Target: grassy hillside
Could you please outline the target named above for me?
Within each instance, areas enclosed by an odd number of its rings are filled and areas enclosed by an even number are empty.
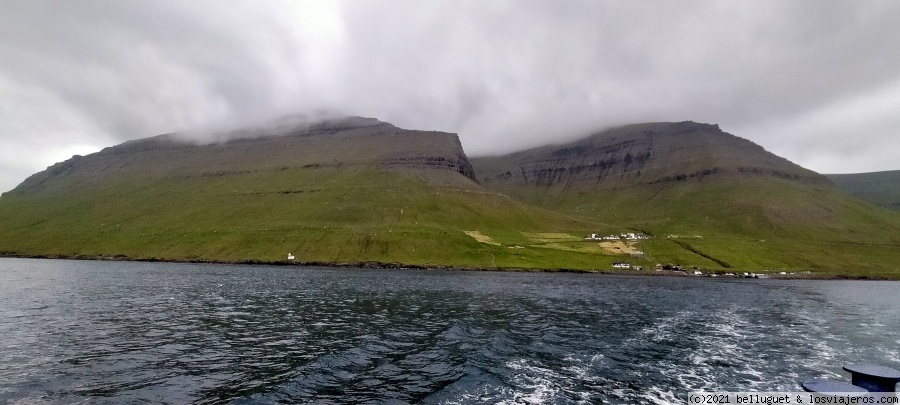
[[[900,211],[900,170],[895,171],[888,171],[867,173],[847,174],[830,174],[826,175],[835,185],[839,189],[844,192],[858,198],[876,205],[896,211]]]
[[[714,127],[691,123],[669,124],[661,123],[620,128],[569,144],[544,147],[505,156],[471,159],[477,175],[482,184],[531,204],[612,225],[611,233],[634,228],[656,236],[643,243],[648,262],[671,262],[707,268],[761,270],[810,270],[828,274],[867,275],[900,278],[900,215],[842,195],[823,177],[773,155],[747,141],[719,131]]]
[[[854,274],[875,273],[885,276],[900,274],[900,231],[900,216],[842,196],[825,187],[799,186],[783,180],[763,179],[747,179],[740,181],[693,184],[688,183],[667,185],[654,189],[637,188],[616,190],[597,198],[574,198],[560,200],[554,205],[564,212],[570,212],[625,228],[640,229],[656,236],[646,250],[660,261],[712,267],[759,270],[772,269],[803,269],[831,273]]]
[[[402,130],[386,125],[299,132],[285,136],[207,145],[190,145],[170,136],[130,143],[64,162],[30,178],[17,189],[0,197],[0,253],[22,255],[105,257],[144,259],[284,262],[291,252],[297,261],[342,264],[373,262],[407,265],[494,268],[549,268],[606,269],[615,257],[601,248],[573,249],[571,243],[547,245],[539,235],[545,233],[581,234],[597,227],[593,222],[528,206],[484,189],[467,175],[471,170],[455,135]]]
[[[88,156],[75,156],[27,179],[17,188],[0,196],[0,255],[240,262],[287,262],[288,252],[302,263],[498,268],[610,270],[612,261],[623,260],[646,267],[665,262],[721,271],[813,271],[830,274],[900,278],[900,214],[875,207],[837,192],[828,180],[710,125],[690,123],[633,125],[605,132],[571,144],[545,147],[501,157],[468,160],[455,134],[405,130],[373,119],[351,118],[314,123],[287,123],[228,134],[218,143],[196,144],[171,134],[125,143]],[[589,233],[615,233],[635,229],[654,235],[652,239],[636,242],[599,243],[582,238]],[[644,258],[630,258],[631,251],[644,251]]]

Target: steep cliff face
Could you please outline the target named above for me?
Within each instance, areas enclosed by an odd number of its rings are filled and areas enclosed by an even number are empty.
[[[177,134],[167,134],[123,143],[87,156],[76,156],[31,176],[10,193],[17,194],[26,193],[56,183],[79,187],[88,187],[108,180],[128,178],[134,181],[153,178],[220,176],[253,172],[282,171],[286,169],[367,166],[385,169],[423,170],[424,176],[435,170],[460,174],[461,178],[441,176],[459,185],[474,181],[474,173],[456,134],[430,131],[405,130],[372,118],[349,117],[312,123],[278,123],[268,126],[235,131],[221,136],[227,140],[203,145]]]
[[[806,183],[828,184],[827,178],[796,165],[767,151],[754,143],[721,131],[718,126],[691,122],[655,123],[630,125],[601,132],[570,144],[548,146],[515,153],[506,156],[477,158],[472,160],[479,178],[485,186],[512,187],[530,186],[559,191],[569,190],[578,191],[627,187],[675,182],[698,181],[713,178],[768,176]]]

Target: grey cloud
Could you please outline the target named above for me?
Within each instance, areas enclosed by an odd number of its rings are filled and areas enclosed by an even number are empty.
[[[288,114],[326,109],[379,118],[403,127],[457,132],[470,155],[500,153],[547,143],[567,141],[605,127],[639,121],[688,120],[712,122],[816,171],[833,172],[898,169],[890,151],[898,152],[896,110],[900,79],[900,3],[889,1],[620,2],[614,1],[392,1],[340,2],[96,1],[75,2],[11,1],[0,3],[0,146],[0,166],[20,168],[2,171],[0,189],[8,189],[67,149],[110,146],[121,141],[173,131],[228,128]]]

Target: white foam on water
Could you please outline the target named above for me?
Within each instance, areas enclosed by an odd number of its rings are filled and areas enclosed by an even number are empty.
[[[691,311],[681,311],[675,315],[664,319],[660,322],[656,323],[641,330],[637,336],[625,340],[625,345],[636,344],[641,344],[648,340],[656,342],[671,339],[693,314]]]
[[[517,390],[513,393],[512,402],[500,402],[503,403],[520,403],[537,404],[546,402],[557,396],[560,389],[553,381],[560,381],[565,378],[553,370],[535,365],[524,359],[516,359],[506,363],[506,367],[517,372],[511,379],[516,386]]]
[[[505,367],[510,371],[507,384],[501,387],[494,385],[482,385],[471,391],[458,394],[455,398],[442,401],[447,404],[485,403],[506,404],[534,404],[553,403],[565,397],[566,402],[572,401],[587,404],[592,403],[592,398],[607,380],[591,374],[591,366],[605,357],[600,353],[581,359],[577,356],[571,354],[563,358],[569,364],[558,371],[540,364],[537,360],[523,359],[516,359],[505,362]],[[623,392],[621,398],[627,398],[627,394]],[[585,387],[596,387],[595,391]],[[572,387],[582,387],[577,390]]]
[[[756,368],[756,349],[753,349],[755,336],[753,328],[740,312],[726,308],[709,317],[700,318],[699,314],[683,312],[663,323],[666,329],[682,329],[693,332],[685,334],[679,338],[695,340],[697,347],[687,354],[687,364],[667,361],[659,365],[661,373],[676,384],[677,390],[683,393],[692,391],[726,389],[720,381],[724,372],[732,375],[739,374],[743,379],[742,386],[748,390],[763,384],[763,372]],[[667,395],[653,395],[653,400],[673,402],[674,394],[657,387],[657,391]]]
[[[647,402],[644,403],[650,403],[660,405],[665,405],[680,404],[684,401],[679,400],[672,391],[665,391],[656,386],[652,386],[647,391],[636,395]]]
[[[884,357],[888,360],[895,363],[900,363],[900,351],[896,348],[900,348],[900,338],[895,343],[893,349],[885,348],[881,350],[885,353]]]
[[[796,353],[784,360],[797,366],[803,364],[805,367],[820,370],[828,370],[835,366],[835,362],[839,355],[839,350],[834,347],[834,343],[840,343],[846,340],[830,332],[828,327],[819,314],[812,314],[807,311],[801,311],[796,314],[803,322],[802,334],[798,336],[790,336],[802,343],[807,344],[816,355],[804,358],[800,358]],[[833,377],[842,377],[832,372],[824,372]],[[798,373],[791,375],[798,379],[802,377]]]
[[[603,387],[609,380],[593,374],[593,370],[597,368],[598,363],[602,363],[605,358],[604,354],[598,353],[592,355],[587,359],[582,359],[571,354],[566,356],[564,360],[570,364],[562,369],[570,374],[567,378],[567,381],[574,382],[589,387]],[[582,403],[591,403],[591,396],[597,392],[590,392],[583,390],[576,392],[565,391],[579,397]]]
[[[598,353],[590,356],[590,359],[584,360],[580,359],[574,355],[570,354],[565,357],[563,360],[571,364],[562,369],[570,373],[578,380],[582,381],[599,382],[596,376],[592,375],[591,371],[595,364],[603,361],[605,357],[602,353]]]

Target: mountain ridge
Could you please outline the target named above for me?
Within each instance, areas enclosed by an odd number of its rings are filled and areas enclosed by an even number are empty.
[[[644,123],[613,128],[569,143],[539,147],[501,156],[472,158],[471,162],[482,185],[530,204],[610,224],[616,229],[631,229],[668,238],[649,241],[654,249],[709,266],[748,268],[835,268],[855,266],[899,270],[900,216],[850,197],[838,191],[828,178],[775,155],[749,141],[724,132],[718,126],[687,121],[676,123]],[[824,246],[840,247],[842,255],[825,252]]]
[[[349,117],[308,124],[264,128],[251,137],[239,137],[250,134],[249,130],[238,130],[227,134],[231,139],[203,143],[175,134],[166,134],[124,142],[87,156],[74,156],[29,177],[9,193],[22,193],[56,177],[76,174],[81,168],[95,175],[141,174],[149,167],[163,175],[172,175],[184,170],[196,174],[220,175],[246,166],[242,160],[247,155],[261,155],[265,158],[253,163],[256,170],[282,170],[302,160],[302,165],[311,168],[339,165],[372,164],[398,168],[421,168],[444,169],[455,171],[474,181],[474,173],[457,135],[434,131],[405,130],[372,118]],[[157,160],[164,160],[168,163],[164,168],[152,163]],[[302,148],[316,150],[314,154],[304,154]],[[216,167],[212,172],[204,167]]]
[[[523,204],[480,186],[456,134],[402,129],[373,119],[354,118],[276,130],[242,130],[243,138],[200,144],[170,134],[123,143],[87,156],[71,158],[34,175],[0,198],[0,251],[7,255],[66,257],[113,257],[143,260],[242,262],[284,262],[290,252],[298,263],[327,263],[338,265],[384,263],[396,266],[416,266],[486,268],[596,268],[596,258],[605,256],[600,248],[581,253],[563,246],[531,248],[532,238],[522,236],[522,232],[570,232],[593,228],[592,222]],[[520,249],[497,243],[480,232],[508,235]]]
[[[827,184],[827,178],[770,153],[757,144],[721,131],[717,125],[686,121],[675,123],[646,123],[621,126],[596,133],[585,138],[561,145],[549,145],[494,157],[476,157],[471,160],[480,166],[480,180],[487,183],[504,182],[521,183],[552,187],[561,184],[565,187],[584,185],[591,187],[613,188],[623,183],[651,184],[723,175],[760,174],[813,183]],[[667,159],[658,158],[663,153]]]
[[[144,260],[285,263],[288,252],[296,256],[297,263],[436,267],[605,270],[631,253],[642,251],[632,262],[649,268],[657,263],[674,263],[717,271],[799,269],[835,274],[900,278],[900,217],[837,192],[828,179],[774,155],[758,145],[721,131],[718,126],[691,122],[635,124],[602,131],[584,139],[491,158],[468,158],[456,134],[402,129],[375,119],[352,117],[321,122],[289,121],[194,139],[182,134],[166,134],[116,145],[91,155],[74,157],[33,175],[0,197],[0,252],[6,256],[111,257]],[[655,237],[637,242],[598,243],[584,240],[584,234],[625,232],[640,231]]]

